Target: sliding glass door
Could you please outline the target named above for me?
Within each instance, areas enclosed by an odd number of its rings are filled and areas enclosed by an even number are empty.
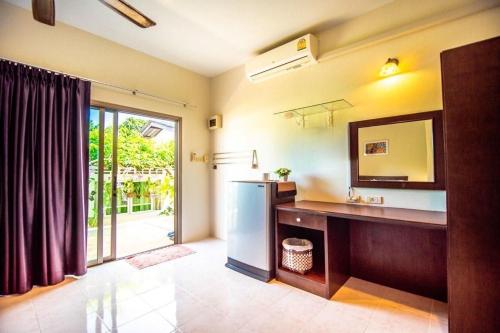
[[[88,261],[91,265],[174,244],[179,236],[177,232],[178,216],[177,208],[178,194],[177,188],[179,170],[178,166],[179,120],[170,118],[144,115],[102,107],[93,107],[90,111],[89,134],[89,207],[88,230]]]
[[[88,203],[89,207],[87,225],[88,223],[87,242],[87,260],[90,265],[101,263],[112,258],[113,247],[112,220],[113,215],[103,207],[107,206],[111,206],[112,199],[114,142],[114,123],[115,113],[101,109],[91,107],[89,117],[89,192]]]

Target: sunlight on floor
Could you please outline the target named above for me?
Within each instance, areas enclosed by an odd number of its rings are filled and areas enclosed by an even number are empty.
[[[170,245],[175,243],[167,236],[169,232],[174,231],[174,216],[159,215],[157,211],[152,212],[145,212],[122,215],[117,215],[117,257],[120,258],[133,254],[145,251]],[[88,259],[95,259],[97,255],[97,228],[89,229],[88,236]],[[104,224],[104,256],[110,255],[111,231],[110,222],[105,219]]]

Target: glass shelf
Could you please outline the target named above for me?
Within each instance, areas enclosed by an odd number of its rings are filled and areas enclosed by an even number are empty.
[[[286,119],[295,119],[297,125],[304,128],[309,127],[322,127],[333,128],[333,116],[334,112],[339,110],[353,107],[353,105],[344,99],[340,99],[323,103],[287,110],[274,113],[274,115],[282,116]],[[318,116],[325,119],[319,121],[311,116],[320,115],[325,113],[327,117]],[[318,126],[314,126],[314,124],[321,124]]]
[[[282,111],[274,113],[274,115],[281,115],[287,118],[300,117],[304,117],[316,114],[327,112],[333,112],[339,110],[349,108],[354,106],[344,99],[335,100],[327,102],[298,108]]]

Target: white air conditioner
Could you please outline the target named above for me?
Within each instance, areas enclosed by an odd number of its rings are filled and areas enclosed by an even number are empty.
[[[280,74],[306,66],[317,63],[318,41],[314,35],[308,34],[290,42],[257,56],[246,64],[246,73],[249,80],[253,82],[257,82],[271,77]]]

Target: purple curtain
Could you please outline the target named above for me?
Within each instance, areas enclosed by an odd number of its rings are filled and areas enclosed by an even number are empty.
[[[88,112],[90,105],[90,82],[61,75],[11,62],[0,60],[0,168],[0,295],[28,292],[34,285],[51,285],[61,282],[65,275],[82,275],[86,273],[86,233],[88,177]]]

